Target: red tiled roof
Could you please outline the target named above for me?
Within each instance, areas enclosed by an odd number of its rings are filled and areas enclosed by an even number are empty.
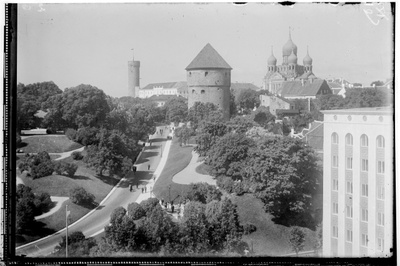
[[[199,53],[193,60],[186,68],[186,70],[197,69],[217,68],[226,69],[232,69],[229,65],[218,53],[212,46],[208,43]]]
[[[312,82],[308,80],[304,81],[304,86],[302,85],[302,81],[297,80],[284,82],[282,85],[281,91],[280,93],[282,97],[299,96],[316,96],[320,89],[324,87],[330,90],[330,89],[326,81],[322,79],[316,79],[312,80]]]

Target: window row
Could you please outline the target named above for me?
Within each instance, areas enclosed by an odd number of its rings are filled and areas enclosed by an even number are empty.
[[[384,148],[385,146],[385,140],[383,136],[379,135],[376,140],[377,149],[378,148]],[[368,140],[368,136],[364,134],[360,137],[361,147],[368,147],[369,145]],[[353,146],[353,137],[349,132],[345,137],[345,144],[348,146]],[[332,133],[331,138],[331,143],[334,144],[339,144],[339,138],[337,133]]]
[[[366,247],[368,246],[369,239],[367,234],[361,234],[361,246]],[[377,250],[379,251],[383,251],[384,249],[384,239],[382,238],[377,238]],[[353,231],[349,229],[347,229],[346,232],[346,241],[349,242],[353,242]],[[337,238],[338,236],[338,228],[337,226],[333,226],[332,229],[332,237]]]
[[[385,199],[385,195],[384,186],[380,185],[378,185],[377,188],[377,196],[376,194],[377,199],[383,200]],[[366,197],[370,196],[369,195],[369,189],[368,184],[362,183],[361,186],[361,196]],[[347,181],[346,184],[346,193],[349,194],[353,194],[353,182],[351,181]],[[339,183],[337,178],[333,178],[332,181],[332,190],[334,191],[338,191],[338,187]]]
[[[377,163],[377,168],[376,170],[378,174],[384,174],[385,172],[385,162],[383,161],[378,160]],[[366,172],[370,171],[369,170],[369,164],[368,159],[361,159],[361,171]],[[346,157],[346,170],[353,170],[353,158],[351,157]],[[332,167],[334,168],[338,168],[338,156],[336,155],[332,155]]]

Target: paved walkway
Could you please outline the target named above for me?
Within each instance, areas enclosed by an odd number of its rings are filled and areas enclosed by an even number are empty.
[[[178,173],[173,177],[172,181],[179,184],[185,184],[196,183],[205,182],[211,185],[215,185],[216,187],[216,181],[212,176],[208,175],[204,175],[196,172],[195,168],[203,163],[202,161],[198,162],[199,154],[194,151],[192,151],[192,158],[188,166]]]
[[[63,203],[69,199],[69,197],[63,197],[51,196],[51,201],[56,203],[56,206],[51,209],[50,211],[38,216],[35,216],[35,219],[38,220],[49,216],[53,214],[58,211],[61,207]]]

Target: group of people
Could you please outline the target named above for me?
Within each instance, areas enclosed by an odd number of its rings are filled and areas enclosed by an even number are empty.
[[[159,203],[163,209],[168,211],[168,209],[171,213],[175,213],[173,212],[177,211],[178,215],[183,215],[184,206],[185,205],[180,203],[176,205],[175,206],[173,201],[169,202],[168,202],[163,199],[161,199]]]

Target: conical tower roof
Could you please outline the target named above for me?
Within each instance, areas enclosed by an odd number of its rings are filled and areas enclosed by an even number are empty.
[[[186,68],[186,70],[199,69],[215,68],[224,69],[232,69],[229,65],[218,53],[212,46],[208,43],[199,53],[193,60]]]
[[[308,47],[307,45],[307,54],[303,60],[303,64],[306,65],[312,65],[312,58],[309,56]]]

